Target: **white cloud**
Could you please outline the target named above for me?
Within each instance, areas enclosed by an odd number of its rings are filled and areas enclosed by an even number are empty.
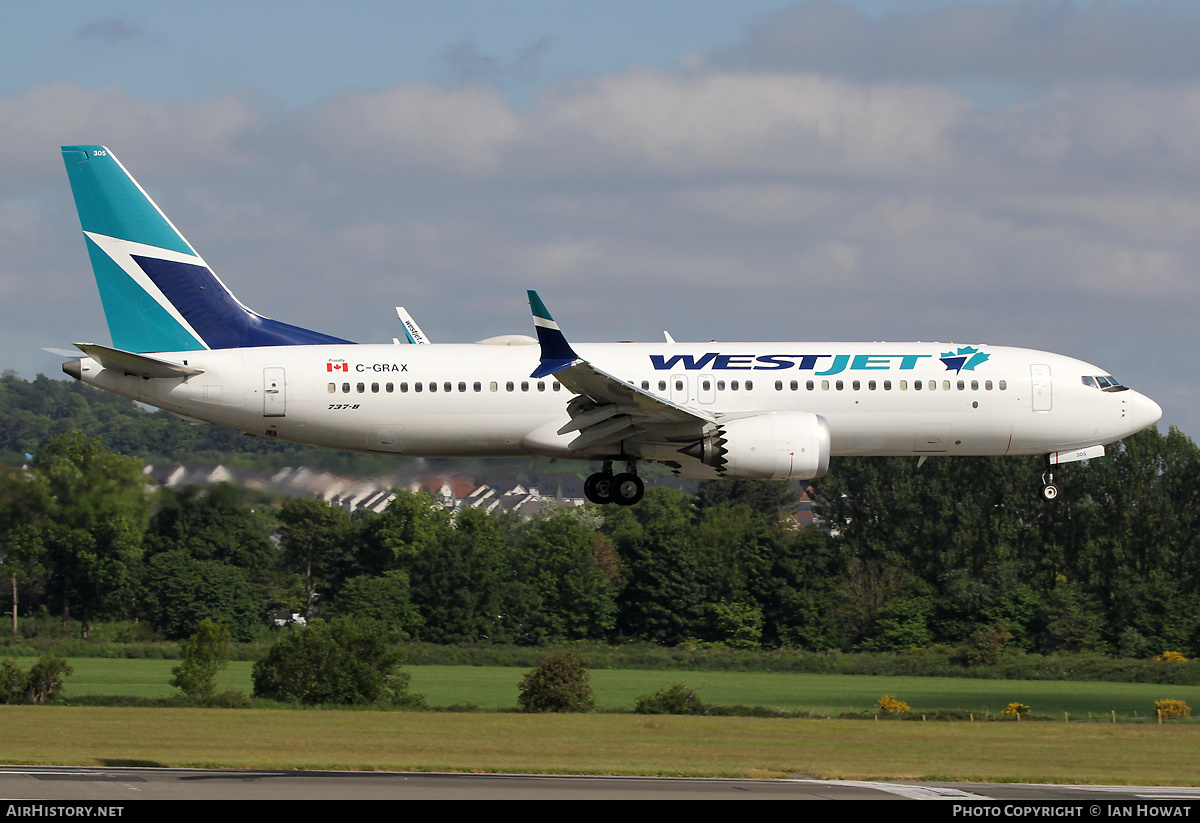
[[[375,92],[346,91],[321,102],[302,119],[308,138],[340,167],[371,171],[429,166],[459,174],[490,173],[498,168],[500,149],[516,133],[518,118],[502,95],[493,89],[477,86],[448,89],[419,85],[403,85]]]
[[[1200,17],[1191,3],[1144,3],[1076,2],[1069,0],[1009,0],[1005,2],[958,2],[927,4],[897,4],[884,14],[870,16],[847,2],[810,2],[794,5],[749,28],[746,37],[734,45],[696,56],[691,64],[726,70],[811,71],[844,77],[954,83],[970,80],[1012,83],[1035,89],[1064,82],[1121,77],[1145,84],[1168,83],[1200,77],[1200,58],[1194,45],[1200,40]]]
[[[574,140],[580,148],[578,162],[586,167],[597,162],[588,152],[598,147],[602,161],[662,174],[697,173],[708,176],[733,172],[787,173],[825,171],[895,174],[910,173],[936,164],[947,143],[947,131],[968,107],[964,100],[937,87],[885,84],[866,86],[811,75],[755,74],[748,73],[683,75],[636,71],[547,96],[531,124],[536,144],[560,142],[549,154],[560,161],[569,156],[561,142]]]

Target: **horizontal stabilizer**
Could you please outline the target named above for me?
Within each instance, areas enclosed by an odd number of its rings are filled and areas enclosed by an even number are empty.
[[[203,374],[204,370],[179,363],[90,343],[75,343],[76,347],[98,362],[105,368],[146,379],[157,378],[174,378],[187,377]]]

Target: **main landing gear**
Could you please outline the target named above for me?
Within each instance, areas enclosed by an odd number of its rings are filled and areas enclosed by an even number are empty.
[[[644,483],[636,473],[636,461],[627,461],[626,472],[614,475],[612,471],[612,460],[606,460],[602,471],[589,476],[584,484],[584,495],[590,502],[598,504],[614,503],[627,506],[636,504],[642,499],[645,489]]]

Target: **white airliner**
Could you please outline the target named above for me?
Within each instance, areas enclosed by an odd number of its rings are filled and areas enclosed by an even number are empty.
[[[639,461],[657,461],[691,478],[812,479],[824,474],[833,455],[1049,455],[1043,496],[1058,496],[1050,473],[1057,464],[1102,456],[1106,445],[1152,425],[1162,416],[1160,406],[1095,366],[1068,357],[1021,348],[929,343],[776,342],[662,343],[569,344],[536,292],[528,292],[538,339],[516,334],[467,344],[359,344],[265,318],[238,301],[107,148],[69,145],[62,150],[113,344],[76,343],[86,356],[64,363],[64,372],[91,385],[180,415],[258,435],[345,450],[415,456],[536,456],[601,461],[604,469],[588,477],[584,494],[595,503],[634,504],[645,491],[636,471]]]

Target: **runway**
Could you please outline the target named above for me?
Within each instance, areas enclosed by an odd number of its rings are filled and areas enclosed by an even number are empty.
[[[802,778],[777,780],[350,772],[128,768],[9,767],[0,767],[0,796],[5,802],[38,801],[127,804],[139,801],[238,800],[931,800],[970,802],[1017,801],[1052,804],[1161,803],[1188,806],[1200,802],[1200,788],[1126,787],[1007,784],[918,783],[811,780]]]

